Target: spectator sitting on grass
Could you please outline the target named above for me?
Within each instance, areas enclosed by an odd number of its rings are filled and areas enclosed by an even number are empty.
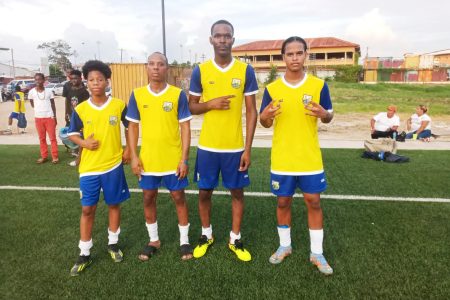
[[[398,126],[400,125],[400,120],[396,113],[398,108],[394,105],[389,105],[387,108],[387,112],[381,112],[376,115],[372,118],[370,123],[371,125],[371,138],[374,139],[390,137],[393,138],[394,133],[397,133]]]
[[[425,141],[429,141],[430,137],[432,136],[431,131],[431,118],[427,114],[428,108],[424,105],[419,105],[416,109],[416,113],[411,116],[407,121],[407,130],[409,131],[406,136],[406,139],[420,139]]]

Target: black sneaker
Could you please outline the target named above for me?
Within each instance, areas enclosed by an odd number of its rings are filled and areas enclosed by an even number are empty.
[[[108,251],[112,258],[114,262],[121,262],[123,259],[123,254],[121,250],[119,248],[117,244],[109,244],[108,247]]]
[[[73,267],[71,268],[70,273],[71,276],[77,276],[87,267],[92,263],[92,259],[91,259],[90,255],[86,256],[80,255],[77,260],[77,261]]]

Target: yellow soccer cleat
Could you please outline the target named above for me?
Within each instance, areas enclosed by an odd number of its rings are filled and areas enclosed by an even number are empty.
[[[199,243],[195,248],[193,252],[193,257],[195,258],[199,258],[203,257],[206,253],[208,249],[214,242],[214,238],[209,239],[204,235],[202,235],[199,240]]]
[[[235,253],[239,260],[247,262],[251,260],[251,255],[244,247],[242,242],[238,239],[236,239],[234,244],[229,243],[228,246],[228,247],[231,251]]]
[[[70,275],[73,276],[77,276],[87,267],[92,263],[92,260],[90,256],[91,255],[87,256],[80,255],[75,264],[71,269],[70,271]]]

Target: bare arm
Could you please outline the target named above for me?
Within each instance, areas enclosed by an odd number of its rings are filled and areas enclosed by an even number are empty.
[[[371,130],[372,133],[376,132],[375,131],[375,127],[374,129],[375,124],[375,120],[372,118],[370,122]]]
[[[211,110],[228,110],[230,107],[230,100],[228,99],[235,97],[234,95],[229,95],[223,96],[210,100],[209,101],[200,103],[200,96],[196,96],[191,94],[189,96],[189,110],[190,110],[192,114],[197,115],[203,114]]]
[[[139,123],[131,122],[130,121],[128,128],[128,132],[129,150],[131,158],[131,168],[133,173],[141,180],[141,173],[143,170],[142,163],[139,158],[139,156],[137,150],[138,141],[139,133]]]
[[[247,170],[250,166],[251,162],[251,150],[255,131],[256,127],[257,117],[256,102],[255,95],[245,96],[246,116],[246,137],[244,153],[242,154],[241,158],[239,171],[243,171]]]
[[[51,109],[52,109],[55,121],[56,125],[57,124],[57,120],[56,109],[54,98],[52,98],[50,99],[51,105]]]
[[[80,135],[70,135],[69,138],[71,141],[83,148],[89,149],[89,150],[93,151],[99,148],[99,143],[98,141],[94,139],[94,134],[91,134],[88,138],[84,139],[82,139]]]
[[[407,131],[410,131],[411,129],[411,120],[412,122],[411,118],[408,118],[406,122],[407,127]]]
[[[125,127],[124,130],[124,132],[126,143],[125,149],[123,151],[122,160],[124,164],[128,164],[130,161],[130,150],[129,143],[128,128]]]
[[[270,128],[273,124],[274,119],[277,115],[281,113],[280,108],[280,102],[283,100],[278,101],[277,105],[273,106],[276,101],[277,100],[273,100],[267,105],[261,113],[260,116],[260,122],[262,126],[266,128]]]
[[[34,108],[34,100],[33,99],[29,99],[30,103],[32,108]]]
[[[420,128],[416,131],[416,133],[417,135],[421,133],[423,131],[424,131],[427,126],[428,126],[429,122],[430,121],[422,121],[421,124]]]
[[[309,104],[305,105],[306,112],[305,114],[312,116],[314,116],[321,119],[322,123],[329,123],[333,119],[334,113],[324,109],[321,105],[315,102],[310,102]]]
[[[177,169],[177,173],[176,173],[179,177],[179,179],[182,179],[187,176],[188,172],[189,149],[190,145],[191,136],[190,127],[190,121],[187,121],[180,123],[181,132],[182,150],[182,156]]]

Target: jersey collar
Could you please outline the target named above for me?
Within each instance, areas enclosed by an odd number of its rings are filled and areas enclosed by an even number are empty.
[[[96,110],[102,110],[111,102],[112,98],[113,97],[109,96],[107,101],[101,106],[97,106],[92,102],[92,98],[91,97],[87,100],[89,105]]]
[[[168,89],[170,84],[166,83],[166,87],[158,93],[153,92],[150,87],[150,84],[147,85],[147,89],[150,94],[156,97],[163,95]]]
[[[286,81],[285,77],[283,75],[281,78],[282,82],[287,86],[294,89],[298,88],[304,84],[308,76],[308,75],[306,72],[305,75],[303,79],[298,83],[295,85],[293,85]]]
[[[225,73],[226,72],[230,70],[233,66],[235,62],[235,58],[233,57],[231,62],[224,68],[223,68],[218,65],[217,64],[214,60],[215,59],[211,59],[212,62],[215,67],[220,71]]]

